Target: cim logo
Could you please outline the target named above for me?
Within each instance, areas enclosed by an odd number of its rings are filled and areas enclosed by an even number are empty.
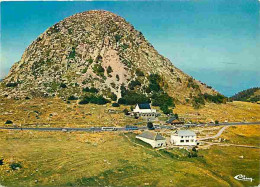
[[[244,181],[248,181],[252,182],[253,180],[253,178],[249,178],[244,175],[240,174],[238,176],[237,174],[234,178],[237,180]]]

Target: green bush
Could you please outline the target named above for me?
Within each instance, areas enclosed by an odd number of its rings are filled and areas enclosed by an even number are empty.
[[[4,123],[7,124],[12,124],[14,123],[10,120],[8,120]]]
[[[91,103],[101,105],[108,103],[109,101],[102,96],[96,96],[92,95],[90,96],[86,96],[78,103],[81,104],[86,104]]]
[[[95,64],[93,67],[94,74],[95,72],[96,74],[101,76],[104,75],[104,71],[105,71],[103,67],[99,64]]]
[[[220,94],[214,95],[212,95],[205,93],[203,96],[205,100],[210,101],[208,102],[221,103],[225,103],[227,98],[224,96]]]
[[[11,165],[10,163],[10,167],[12,170],[16,170],[22,168],[22,165],[19,163],[12,163]]]
[[[8,83],[7,82],[6,87],[15,87],[19,84],[16,82],[10,82],[12,83]]]
[[[128,86],[130,90],[135,90],[133,89],[137,86],[141,86],[141,83],[137,80],[132,80],[129,84]]]
[[[97,89],[93,87],[90,88],[86,87],[87,88],[83,88],[82,91],[84,92],[97,93],[98,93],[98,89]]]
[[[136,75],[139,76],[144,76],[144,73],[139,69],[136,70]]]
[[[118,34],[116,34],[115,37],[116,42],[119,42],[121,38],[122,37]]]
[[[155,106],[161,106],[165,105],[173,107],[175,107],[174,101],[172,97],[171,97],[166,93],[162,93],[161,92],[153,94],[151,98],[152,98],[152,105]]]
[[[70,58],[74,59],[76,54],[75,49],[75,47],[72,47],[72,51],[70,52],[69,57]]]
[[[66,84],[62,83],[60,85],[61,88],[67,88]]]
[[[73,96],[69,96],[68,99],[69,100],[78,100],[78,98],[72,95]]]
[[[150,99],[143,94],[134,92],[132,91],[125,91],[127,92],[123,94],[124,96],[118,100],[118,103],[123,104],[129,105],[133,105],[137,103],[150,103]]]
[[[117,103],[112,103],[112,107],[118,107],[121,106]]]
[[[125,108],[123,111],[123,112],[125,115],[129,115],[129,113],[128,109]]]
[[[158,92],[162,90],[159,84],[159,83],[161,80],[160,76],[157,74],[150,74],[149,79],[149,88],[151,91]]]
[[[160,108],[164,114],[171,114],[173,112],[171,108],[170,110],[168,107],[168,105],[164,105],[160,106]]]
[[[114,71],[112,70],[111,66],[108,66],[107,69],[107,74],[109,74]]]
[[[152,122],[148,122],[147,124],[147,128],[150,130],[154,130],[154,127]]]
[[[108,97],[110,97],[112,101],[116,101],[117,99],[117,95],[113,93],[112,93],[108,95],[110,96]]]

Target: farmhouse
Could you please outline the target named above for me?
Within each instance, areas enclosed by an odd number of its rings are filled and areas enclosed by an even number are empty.
[[[133,111],[133,113],[139,115],[137,116],[151,117],[155,117],[157,116],[156,109],[151,109],[151,107],[149,103],[145,103],[143,104],[137,104]]]
[[[179,120],[180,119],[178,119],[174,117],[172,118],[171,118],[165,122],[168,124],[175,125],[181,124],[184,124],[184,122]]]
[[[196,135],[194,131],[188,130],[179,130],[179,131],[171,135],[171,143],[175,145],[192,146],[198,145],[197,144]]]
[[[165,145],[166,139],[162,136],[157,133],[153,132],[145,131],[141,134],[136,136],[136,138],[141,140],[151,145],[153,148],[160,147],[164,145]]]

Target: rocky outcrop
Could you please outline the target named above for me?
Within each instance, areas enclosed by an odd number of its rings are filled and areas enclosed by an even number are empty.
[[[98,89],[100,94],[107,96],[112,93],[121,96],[121,85],[127,86],[132,80],[138,80],[141,84],[134,88],[136,91],[144,93],[149,84],[148,77],[152,72],[160,75],[161,79],[160,83],[163,89],[171,96],[181,101],[193,96],[203,93],[215,94],[216,92],[209,87],[195,80],[177,68],[166,58],[159,54],[149,42],[144,37],[142,33],[137,30],[123,18],[107,11],[100,11],[95,10],[76,14],[63,20],[49,28],[34,41],[25,51],[20,61],[14,64],[8,75],[1,84],[2,94],[11,97],[22,97],[53,96],[66,97],[70,95],[81,96],[83,93],[82,89],[86,87],[94,87]]]

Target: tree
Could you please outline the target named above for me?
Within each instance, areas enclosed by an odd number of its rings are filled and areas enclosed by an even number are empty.
[[[129,113],[128,109],[125,108],[123,111],[125,115],[129,115]]]
[[[164,114],[171,114],[172,112],[172,110],[167,107],[169,106],[165,105],[162,105],[160,108]]]
[[[144,73],[139,69],[136,70],[136,75],[139,76],[144,76]]]
[[[72,95],[73,96],[69,96],[68,99],[69,100],[78,100],[78,98]]]
[[[4,123],[7,124],[12,124],[14,123],[10,120],[8,120]]]
[[[147,128],[150,130],[154,130],[154,127],[152,122],[148,122],[147,124]]]
[[[61,88],[67,88],[66,84],[62,83],[60,85]]]
[[[117,103],[112,103],[112,107],[118,107],[121,106]]]
[[[111,66],[108,66],[107,69],[107,74],[109,74],[114,71],[112,70]]]

